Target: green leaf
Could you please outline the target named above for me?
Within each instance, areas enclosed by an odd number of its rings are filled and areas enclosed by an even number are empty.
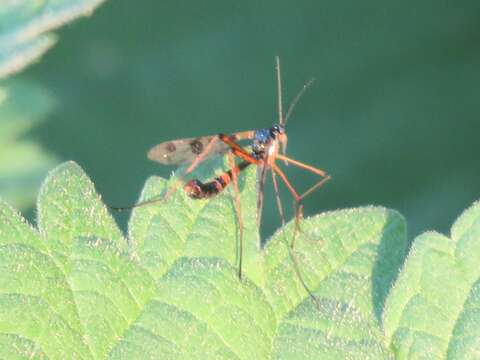
[[[129,225],[129,236],[138,254],[141,263],[157,278],[163,275],[179,257],[185,256],[194,257],[208,256],[225,258],[234,267],[238,262],[238,226],[233,204],[234,195],[229,190],[222,196],[216,197],[208,201],[193,201],[178,190],[167,203],[159,202],[152,206],[137,207],[133,210]],[[262,266],[259,262],[259,251],[258,232],[256,228],[256,199],[253,195],[256,188],[254,175],[255,168],[247,168],[244,172],[248,175],[239,179],[239,187],[241,191],[241,204],[244,227],[244,269],[247,275],[256,281],[261,282],[258,268]],[[169,182],[157,177],[152,177],[147,182],[139,201],[148,200],[162,193],[166,186],[173,186],[175,177]],[[207,180],[211,176],[211,168],[195,173],[200,179]],[[218,168],[223,164],[220,160],[212,163],[212,168]]]
[[[53,101],[45,91],[35,84],[17,80],[0,82],[0,195],[23,210],[32,205],[38,187],[47,170],[57,160],[51,155],[46,153],[37,143],[30,140],[20,140],[18,137],[34,127],[53,107]],[[0,9],[0,79],[8,76],[21,70],[37,59],[55,43],[56,37],[50,31],[82,15],[88,15],[105,0],[42,0],[38,1],[12,1],[2,2]]]
[[[322,214],[305,221],[303,228],[308,237],[300,237],[295,252],[299,267],[309,288],[314,290],[319,303],[317,308],[309,298],[292,270],[292,263],[287,251],[284,234],[292,234],[291,224],[271,240],[266,250],[267,275],[265,291],[269,300],[276,312],[279,322],[274,347],[274,358],[291,359],[385,358],[390,358],[389,352],[385,347],[379,320],[386,294],[401,263],[406,250],[405,227],[403,218],[396,212],[380,208],[368,207]]]
[[[82,330],[73,294],[65,275],[49,254],[50,250],[48,245],[38,232],[30,227],[17,212],[2,202],[0,213],[0,266],[2,274],[0,278],[0,326],[1,342],[9,344],[5,349],[7,354],[13,354],[19,357],[30,348],[29,356],[33,354],[39,356],[43,352],[50,357],[59,358],[75,355],[82,358],[88,350],[82,338]]]
[[[39,230],[30,228],[17,212],[4,203],[0,203],[0,263],[2,274],[0,284],[0,342],[6,343],[5,352],[19,357],[26,353],[53,358],[81,358],[258,359],[363,358],[392,359],[379,321],[387,293],[401,265],[406,248],[404,219],[397,212],[377,207],[370,207],[324,213],[304,220],[293,253],[305,281],[318,299],[315,303],[301,285],[288,250],[293,228],[291,223],[276,233],[269,241],[265,249],[260,249],[255,221],[255,168],[249,169],[240,182],[242,211],[245,227],[244,279],[238,279],[238,228],[234,212],[232,188],[212,200],[190,200],[180,189],[170,199],[134,209],[129,225],[129,240],[123,237],[95,191],[91,182],[76,164],[68,162],[51,172],[44,183],[38,200]],[[169,181],[157,178],[150,178],[141,196],[145,199],[152,198],[174,183],[175,177]],[[212,178],[211,168],[195,174],[203,179]]]
[[[48,170],[58,161],[54,156],[45,151],[41,146],[26,134],[40,124],[53,109],[55,104],[52,98],[42,87],[30,82],[17,79],[2,82],[0,89],[0,196],[10,203],[23,210],[32,205],[36,196],[39,187]]]
[[[80,16],[88,15],[105,0],[59,0],[55,1],[45,0],[39,1],[8,1],[2,4],[0,10],[0,78],[5,77],[22,69],[45,53],[57,41],[50,31]]]
[[[480,203],[476,203],[462,214],[452,227],[451,238],[434,232],[428,232],[416,238],[404,267],[397,282],[389,295],[384,314],[384,328],[392,348],[399,359],[431,358],[470,359],[478,358],[480,351],[480,269],[479,265],[480,251]]]
[[[15,44],[7,43],[0,44],[0,78],[19,72],[30,64],[38,59],[56,43],[56,36],[49,34],[37,37],[29,41]]]

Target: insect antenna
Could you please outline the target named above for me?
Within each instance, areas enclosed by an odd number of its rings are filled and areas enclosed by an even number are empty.
[[[315,79],[316,78],[312,78],[306,83],[304,85],[300,91],[297,94],[289,106],[289,107],[286,114],[284,123],[282,124],[284,125],[286,124],[294,109],[297,104],[308,88],[314,83]]]
[[[276,56],[276,65],[275,70],[276,68],[277,89],[277,98],[278,108],[279,124],[283,126],[285,125],[284,119],[283,116],[283,106],[282,93],[281,72],[279,56]]]
[[[307,83],[306,82],[300,91],[299,91],[290,104],[285,117],[284,118],[283,111],[283,100],[282,89],[281,72],[280,61],[278,56],[276,56],[276,63],[275,70],[276,68],[277,90],[277,98],[278,108],[279,124],[284,127],[285,127],[288,120],[293,112],[295,107],[306,91],[313,83],[315,80],[314,78],[310,79]],[[287,148],[287,137],[285,134],[281,140],[281,151],[285,156]],[[285,165],[288,165],[288,161],[285,161]]]

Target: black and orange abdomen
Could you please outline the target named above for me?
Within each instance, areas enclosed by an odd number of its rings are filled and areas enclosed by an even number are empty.
[[[218,177],[217,177],[211,181],[204,183],[197,179],[189,180],[184,186],[184,190],[188,196],[194,199],[207,199],[215,196],[222,192],[228,185],[232,180],[234,171],[237,174],[244,169],[252,163],[246,161],[241,163],[237,166],[227,171]]]

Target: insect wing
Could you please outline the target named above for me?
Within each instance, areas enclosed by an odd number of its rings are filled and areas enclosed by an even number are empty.
[[[151,160],[166,165],[177,165],[187,163],[191,163],[205,148],[208,144],[216,135],[212,136],[207,136],[195,138],[188,138],[164,142],[155,146],[149,150],[147,157]],[[226,153],[231,148],[223,142],[216,141],[208,156],[212,156]]]

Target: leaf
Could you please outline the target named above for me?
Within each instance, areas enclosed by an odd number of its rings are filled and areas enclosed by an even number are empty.
[[[406,248],[404,220],[398,213],[380,208],[369,207],[325,213],[305,221],[303,228],[308,237],[301,240],[295,250],[300,269],[309,288],[315,289],[315,296],[319,299],[318,310],[306,295],[305,291],[292,270],[292,265],[286,249],[285,239],[282,235],[292,233],[291,225],[287,227],[271,240],[266,250],[267,276],[265,289],[269,300],[281,320],[278,326],[274,350],[274,358],[288,359],[339,358],[390,358],[389,352],[384,346],[383,334],[379,326],[379,316],[385,299],[386,291],[390,286],[402,261]]]
[[[83,356],[88,350],[81,337],[82,330],[73,295],[64,273],[59,268],[49,253],[48,243],[44,241],[38,232],[28,226],[18,213],[2,201],[0,213],[0,265],[2,273],[0,280],[0,327],[1,341],[7,344],[7,353],[22,356],[29,348],[29,356],[45,353],[50,357],[61,358],[71,356]]]
[[[471,359],[478,358],[480,353],[480,269],[478,265],[480,256],[480,203],[476,202],[470,209],[465,211],[453,225],[450,238],[435,232],[428,232],[416,238],[404,267],[387,300],[384,317],[385,332],[398,358],[430,358]]]
[[[216,197],[209,201],[192,201],[181,191],[177,191],[168,203],[159,202],[153,206],[138,207],[133,210],[129,225],[129,237],[134,244],[140,260],[151,272],[157,278],[161,277],[165,272],[179,257],[187,255],[191,257],[206,256],[214,256],[224,258],[235,267],[238,261],[237,249],[239,236],[236,216],[233,205],[233,195],[231,191],[227,191],[225,196]],[[242,210],[244,226],[244,270],[253,279],[257,279],[259,263],[257,258],[259,253],[258,234],[256,227],[256,199],[251,195],[255,192],[256,186],[254,175],[256,169],[245,169],[246,176],[238,180],[242,196]],[[172,186],[175,178],[168,182],[157,177],[151,177],[146,184],[139,201],[147,200],[161,194],[166,186]],[[212,167],[195,173],[199,178],[206,181],[211,176],[211,168],[219,168],[223,162],[217,161],[212,163]]]
[[[0,78],[5,77],[19,71],[44,54],[57,41],[50,31],[80,16],[88,15],[105,0],[69,0],[51,1],[47,0],[33,1],[24,1],[8,1],[2,4],[0,11]]]
[[[52,155],[48,154],[34,141],[21,141],[17,138],[33,127],[41,119],[52,110],[53,104],[51,97],[38,86],[31,83],[16,80],[0,83],[0,194],[8,201],[15,204],[22,209],[27,209],[32,203],[41,179],[56,160]],[[92,0],[26,1],[4,1],[0,7],[0,79],[21,70],[37,59],[55,43],[56,37],[50,31],[80,16],[90,14],[104,0]]]
[[[50,95],[40,86],[28,81],[16,79],[2,82],[0,89],[0,194],[5,200],[23,210],[32,205],[42,180],[47,172],[57,160],[53,155],[47,152],[34,140],[24,135],[39,125],[54,108],[55,103]]]
[[[288,250],[293,228],[291,223],[276,233],[269,241],[265,249],[260,249],[255,225],[255,168],[241,177],[240,188],[245,227],[244,280],[238,279],[236,247],[238,231],[232,204],[232,189],[209,201],[191,200],[180,190],[167,201],[136,208],[129,223],[129,240],[123,237],[95,191],[91,182],[76,164],[69,162],[52,171],[44,183],[38,200],[39,230],[33,229],[8,204],[0,203],[0,304],[0,342],[7,344],[5,352],[17,356],[27,353],[54,358],[89,358],[250,359],[363,358],[392,359],[379,320],[387,292],[401,264],[406,248],[404,219],[397,213],[383,208],[370,207],[325,213],[304,220],[294,253],[304,279],[317,298],[318,306],[308,295],[296,276]],[[150,178],[141,196],[148,200],[175,182],[175,177],[168,181],[157,178]],[[212,177],[209,167],[194,175],[204,179]]]
[[[40,36],[29,41],[17,44],[0,44],[0,79],[9,75],[19,72],[30,64],[38,59],[56,43],[56,37],[50,34]]]

